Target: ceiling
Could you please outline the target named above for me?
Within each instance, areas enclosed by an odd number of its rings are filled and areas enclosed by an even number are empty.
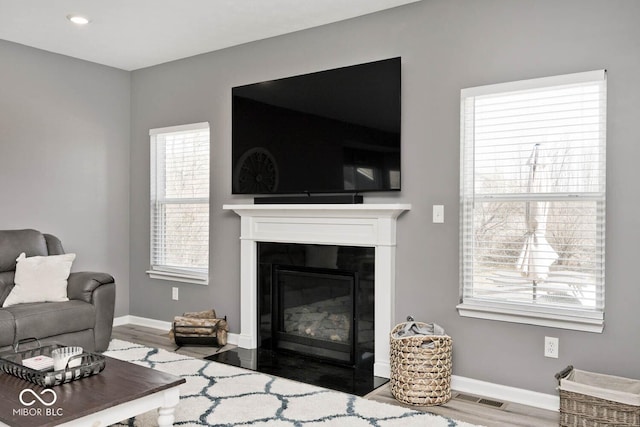
[[[38,0],[0,0],[0,39],[126,70],[135,70],[195,55],[347,19],[414,2],[418,0]],[[75,25],[65,18],[71,13],[88,17],[92,21],[86,26]]]

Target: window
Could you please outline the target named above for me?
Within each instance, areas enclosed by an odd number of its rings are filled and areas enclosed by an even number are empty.
[[[198,123],[189,125],[170,127],[150,130],[151,148],[151,231],[150,235],[151,261],[150,277],[154,278],[204,284],[208,283],[209,241],[209,123]]]
[[[596,332],[602,332],[604,322],[605,165],[606,131],[606,71],[590,72],[465,89],[461,91],[461,301],[458,307],[460,315]]]

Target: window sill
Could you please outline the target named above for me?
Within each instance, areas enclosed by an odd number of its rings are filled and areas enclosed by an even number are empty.
[[[533,325],[597,333],[602,333],[604,326],[604,319],[602,314],[587,312],[580,312],[572,313],[567,310],[555,310],[551,308],[533,307],[522,306],[515,304],[499,304],[473,301],[459,304],[457,308],[460,316],[475,318]]]
[[[155,279],[187,283],[191,283],[203,285],[208,285],[208,277],[205,277],[174,272],[169,272],[153,270],[150,270],[145,272],[147,273],[151,279]]]

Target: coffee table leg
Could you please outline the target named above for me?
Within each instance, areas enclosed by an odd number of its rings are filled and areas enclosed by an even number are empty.
[[[172,426],[175,419],[175,408],[179,402],[180,395],[179,390],[176,386],[175,388],[169,389],[164,392],[164,402],[162,406],[158,409],[158,427],[168,427]]]
[[[169,427],[173,426],[173,423],[175,419],[174,413],[175,407],[170,408],[159,408],[158,413],[158,427]]]

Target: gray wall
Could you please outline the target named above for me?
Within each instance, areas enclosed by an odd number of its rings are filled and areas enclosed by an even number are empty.
[[[109,272],[115,277],[117,285],[116,316],[129,313],[129,157],[130,103],[130,73],[0,40],[0,229],[34,228],[61,238],[65,251],[77,253],[72,271],[88,270]]]
[[[640,2],[629,0],[465,0],[425,0],[418,3],[363,17],[132,72],[131,189],[131,315],[166,320],[183,311],[212,307],[228,317],[232,332],[239,332],[239,217],[222,210],[222,204],[248,201],[231,195],[231,90],[232,86],[401,55],[403,62],[403,188],[400,194],[366,196],[366,202],[410,202],[414,208],[400,218],[398,231],[396,313],[397,322],[412,313],[416,318],[440,323],[454,339],[454,375],[554,394],[554,374],[569,364],[588,370],[640,378],[640,330],[637,246],[640,239],[638,219],[640,168],[637,124],[640,113]],[[455,308],[458,301],[459,89],[472,86],[599,69],[608,69],[608,174],[606,327],[603,335],[459,317]],[[205,121],[211,123],[211,282],[208,287],[148,279],[149,227],[149,128]],[[560,337],[560,359],[543,358],[544,335]],[[431,224],[431,205],[445,204],[445,224]],[[180,301],[171,301],[171,286],[180,287]]]

